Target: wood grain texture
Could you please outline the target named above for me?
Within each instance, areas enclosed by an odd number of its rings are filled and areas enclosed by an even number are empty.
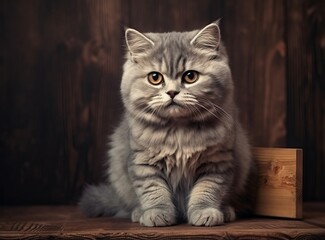
[[[244,1],[236,0],[234,1],[225,1],[225,11],[223,20],[225,23],[224,37],[229,54],[230,66],[232,70],[236,88],[236,96],[240,111],[240,114],[243,124],[250,134],[251,139],[253,146],[276,147],[281,147],[285,146],[286,136],[286,128],[285,124],[286,114],[285,108],[286,102],[285,82],[286,82],[285,68],[286,58],[286,46],[284,36],[284,0],[272,0],[264,1],[256,0]]]
[[[223,226],[215,227],[194,227],[184,224],[170,227],[160,228],[153,228],[141,227],[138,223],[133,223],[126,219],[104,218],[98,218],[88,219],[82,216],[74,206],[58,206],[14,207],[0,208],[0,239],[47,239],[51,238],[66,239],[74,238],[83,239],[100,239],[104,238],[123,239],[214,239],[229,238],[233,239],[242,238],[282,239],[303,238],[320,238],[325,237],[325,228],[312,224],[313,218],[318,218],[325,215],[324,208],[324,204],[318,204],[319,209],[318,214],[311,215],[302,221],[298,221],[278,219],[257,218],[241,220]],[[308,216],[308,205],[305,209]],[[310,203],[309,207],[314,206]]]
[[[8,204],[27,203],[49,203],[76,202],[85,182],[98,182],[104,174],[102,166],[106,156],[107,136],[118,120],[121,110],[119,90],[121,67],[123,61],[121,41],[124,27],[120,24],[120,1],[76,1],[72,2],[60,1],[53,3],[33,0],[33,4],[25,2],[2,1],[4,18],[4,35],[3,46],[7,49],[2,53],[2,68],[6,77],[1,79],[5,96],[1,105],[6,113],[1,120],[1,162],[0,173],[2,194],[0,202]]]
[[[325,48],[325,1],[303,1],[295,0],[293,1],[287,1],[286,11],[287,17],[287,52],[288,56],[287,69],[287,99],[288,103],[287,110],[288,147],[304,147],[304,159],[306,159],[304,166],[304,181],[305,185],[304,192],[304,196],[306,200],[325,200],[325,193],[324,189],[325,179],[324,171],[325,151]]]
[[[157,31],[155,32],[178,31],[189,31],[194,29],[198,29],[222,17],[223,17],[223,0],[203,0],[199,1],[169,0],[166,1],[162,0],[154,0],[150,1],[146,0],[139,0],[135,1],[131,0],[127,0],[123,2],[123,14],[126,26],[135,28],[140,31],[149,32]]]
[[[295,218],[302,219],[302,166],[303,162],[301,149],[268,148],[253,148],[253,156],[257,163],[258,175],[258,184],[255,214],[259,215],[279,217]]]
[[[306,216],[304,221],[263,218],[242,219],[231,223],[216,227],[195,227],[184,224],[169,227],[157,228],[153,228],[143,227],[127,219],[105,218],[93,218],[91,219],[83,217],[75,206],[56,206],[14,207],[0,208],[0,239],[67,239],[101,239],[105,238],[114,239],[226,239],[293,239],[297,238],[302,239],[322,239],[325,235],[325,229],[324,227],[313,224],[313,219],[321,216],[325,217],[324,203],[319,203],[317,207],[321,207],[317,216],[312,214],[308,216],[309,208],[313,209],[313,204],[306,205]],[[311,213],[315,212],[311,209]]]

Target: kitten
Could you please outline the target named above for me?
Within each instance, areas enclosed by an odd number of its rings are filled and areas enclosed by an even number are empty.
[[[127,55],[121,85],[121,92],[125,109],[123,119],[111,138],[107,173],[108,182],[97,186],[89,186],[84,192],[80,202],[81,209],[89,216],[131,216],[132,221],[137,222],[145,226],[165,226],[184,221],[197,226],[212,226],[235,220],[236,215],[233,203],[245,190],[249,176],[253,168],[253,163],[247,138],[238,120],[238,113],[233,98],[234,88],[226,52],[220,38],[220,31],[218,23],[212,23],[202,29],[189,32],[149,33],[143,34],[133,29],[127,29],[125,33],[127,48]]]

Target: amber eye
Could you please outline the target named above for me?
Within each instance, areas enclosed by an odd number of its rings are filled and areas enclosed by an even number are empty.
[[[189,84],[193,83],[197,81],[199,77],[199,73],[193,70],[188,70],[190,71],[187,71],[183,74],[182,79],[182,81]]]
[[[162,74],[161,74],[158,72],[152,72],[148,74],[148,79],[149,83],[151,83],[153,85],[158,85],[162,83],[164,79],[163,78]]]

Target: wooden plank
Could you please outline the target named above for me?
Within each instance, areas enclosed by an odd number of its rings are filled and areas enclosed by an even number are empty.
[[[137,223],[132,223],[129,219],[113,218],[86,218],[81,214],[76,206],[35,206],[31,207],[14,207],[0,208],[0,239],[46,239],[50,238],[59,239],[102,239],[106,238],[113,239],[225,239],[294,239],[296,238],[307,239],[316,238],[321,239],[325,237],[325,228],[308,223],[305,221],[300,221],[285,219],[263,218],[256,218],[240,220],[220,226],[214,227],[196,227],[185,224],[161,228],[150,228],[141,226]],[[319,216],[325,216],[325,205],[323,202]],[[312,221],[312,217],[307,217],[307,221]],[[308,207],[305,212],[308,213]]]
[[[310,201],[325,200],[325,194],[324,188],[325,178],[325,147],[325,80],[325,1],[308,0],[308,1],[293,0],[286,3],[287,54],[288,58],[287,67],[287,129],[288,136],[287,141],[288,146],[297,146],[304,149],[304,158],[308,160],[308,164],[304,164],[304,182],[306,186],[304,189],[304,199]]]
[[[215,21],[223,16],[223,0],[212,0],[190,1],[159,0],[154,1],[140,0],[135,1],[131,0],[122,1],[123,6],[123,16],[126,26],[133,27],[140,31],[147,32],[185,31],[201,28],[211,22]],[[155,17],[151,17],[154,11]]]
[[[253,148],[253,156],[257,163],[258,173],[258,184],[256,205],[255,209],[255,213],[259,215],[279,217],[296,218],[302,218],[302,149],[270,148]]]
[[[240,118],[244,127],[248,130],[254,146],[280,147],[284,147],[286,143],[286,49],[285,41],[284,16],[284,0],[272,0],[262,1],[258,0],[240,1],[235,1],[224,1],[225,6],[223,20],[225,28],[221,35],[225,41],[229,56],[230,66],[235,84],[235,88],[236,92],[235,96],[239,106],[240,112]]]
[[[0,72],[2,73],[0,81],[0,107],[1,111],[0,126],[0,173],[1,191],[0,204],[8,204],[67,203],[76,202],[86,182],[91,183],[101,181],[107,148],[107,135],[116,125],[122,109],[119,92],[123,54],[123,27],[121,23],[121,0],[104,1],[62,1],[54,3],[37,0],[28,3],[21,1],[1,1],[1,31]]]

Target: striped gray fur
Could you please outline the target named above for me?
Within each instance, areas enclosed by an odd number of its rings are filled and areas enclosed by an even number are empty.
[[[247,138],[238,120],[238,112],[233,98],[234,88],[225,48],[220,40],[220,31],[217,23],[212,23],[202,29],[189,32],[149,33],[143,34],[133,29],[126,29],[127,52],[121,84],[121,93],[125,109],[122,121],[111,137],[111,144],[109,152],[106,188],[101,185],[86,188],[80,202],[81,209],[89,216],[128,214],[132,220],[146,226],[167,226],[183,221],[200,226],[212,226],[235,220],[235,204],[239,196],[244,196],[249,176],[253,168],[253,163]],[[164,79],[157,86],[148,81],[150,72],[159,72]],[[191,83],[185,82],[184,73],[190,70],[198,74],[197,82]]]

